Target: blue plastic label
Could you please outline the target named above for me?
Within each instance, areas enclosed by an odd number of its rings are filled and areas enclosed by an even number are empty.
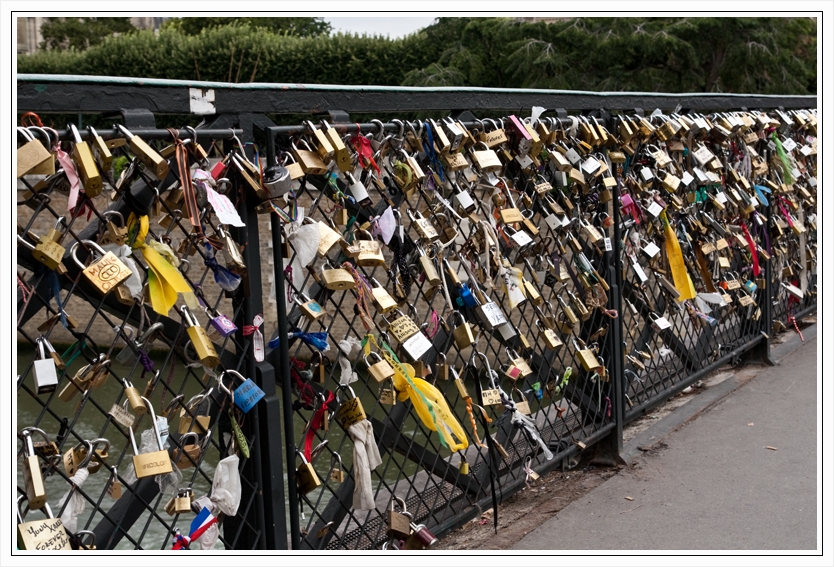
[[[251,378],[247,378],[241,386],[234,390],[234,402],[244,413],[248,413],[257,402],[265,396],[265,392],[259,388]]]

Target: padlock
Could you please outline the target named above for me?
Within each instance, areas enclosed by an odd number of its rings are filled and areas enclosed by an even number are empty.
[[[143,165],[150,170],[157,179],[162,180],[167,176],[169,169],[168,162],[158,153],[153,149],[143,140],[137,136],[133,135],[129,130],[120,124],[116,124],[116,127],[124,134],[128,141],[130,146],[131,152],[139,158]]]
[[[590,372],[596,371],[601,366],[592,349],[588,348],[581,342],[582,349],[575,338],[573,340],[573,344],[580,362],[585,370],[585,371]]]
[[[401,344],[411,337],[420,332],[420,328],[407,316],[397,309],[395,311],[397,318],[388,326],[388,330],[394,337]]]
[[[352,388],[348,386],[339,386],[339,392],[345,391],[352,396],[341,402],[336,412],[336,418],[342,425],[346,431],[353,425],[367,419],[365,412],[360,399],[356,397]]]
[[[332,268],[328,262],[325,262],[322,268],[321,276],[326,288],[330,290],[347,290],[354,289],[356,284],[352,275],[345,268]]]
[[[172,498],[173,502],[173,506],[172,507],[173,513],[169,512],[166,505],[166,512],[172,515],[188,513],[192,511],[191,506],[193,499],[193,490],[190,486],[184,488],[178,488],[176,496]]]
[[[521,401],[515,403],[515,410],[524,415],[530,415],[531,413],[528,401],[522,392],[516,388],[513,388],[510,395],[517,392],[521,398]]]
[[[16,178],[20,178],[25,175],[38,173],[41,174],[54,174],[54,157],[43,144],[40,140],[35,137],[30,131],[22,127],[18,127],[17,131],[28,141],[25,144],[17,148],[17,161]],[[44,171],[44,166],[49,167],[50,161],[52,172]]]
[[[185,304],[179,308],[183,318],[190,344],[192,345],[197,354],[200,363],[209,368],[214,368],[221,362],[212,342],[196,318],[190,311]],[[187,343],[185,349],[187,351]]]
[[[91,150],[88,144],[82,140],[80,135],[75,125],[69,123],[68,128],[74,139],[74,143],[72,151],[72,157],[74,161],[86,194],[90,198],[94,198],[101,194],[102,186],[102,179]]]
[[[60,225],[64,217],[60,217],[57,222],[54,229],[50,229],[46,235],[38,238],[38,242],[34,246],[24,239],[21,235],[17,235],[17,241],[31,250],[33,258],[51,270],[58,270],[63,273],[65,269],[61,263],[66,249],[60,245],[60,241],[63,236],[57,229]]]
[[[39,459],[35,451],[31,436],[32,432],[36,432],[41,435],[49,442],[48,438],[43,430],[33,427],[29,427],[22,430],[20,435],[22,441],[23,463],[23,476],[27,501],[28,501],[33,509],[40,509],[47,503],[47,495]]]
[[[397,401],[398,392],[394,384],[393,378],[390,379],[391,388],[380,388],[378,395],[379,403],[393,406],[396,405]],[[418,374],[415,367],[415,376],[421,376],[421,374]]]
[[[293,142],[291,145],[291,151],[294,159],[300,166],[305,175],[325,175],[328,171],[327,166],[318,153],[310,150],[306,143],[303,140],[299,143],[304,143],[307,149],[298,149]]]
[[[437,537],[433,533],[428,530],[424,524],[415,524],[414,522],[410,522],[410,528],[412,532],[410,536],[406,540],[404,549],[411,550],[428,549],[439,541]]]
[[[262,184],[271,198],[277,198],[282,196],[292,190],[292,179],[290,170],[283,164],[278,164],[264,168]]]
[[[536,321],[536,325],[539,330],[539,338],[544,344],[547,349],[554,350],[563,344],[562,340],[559,337],[554,330],[542,325],[541,320],[537,319]]]
[[[360,230],[359,232],[368,238],[358,240],[359,249],[359,253],[356,258],[357,265],[367,267],[386,266],[385,260],[381,250],[381,244],[366,231]]]
[[[482,361],[484,370],[489,382],[490,387],[486,389],[482,388],[481,393],[482,406],[498,405],[502,404],[500,392],[495,382],[497,376],[491,369],[488,359],[484,353],[473,351],[469,364],[476,370],[476,367],[474,363],[476,358]]]
[[[322,483],[317,474],[313,466],[305,457],[303,453],[297,451],[298,456],[301,457],[302,463],[297,469],[295,476],[299,491],[302,495],[306,495],[322,485]]]
[[[459,311],[455,310],[452,315],[452,321],[454,321],[456,315],[461,324],[454,328],[452,332],[455,343],[459,351],[462,351],[472,345],[475,341],[471,326]]]
[[[519,248],[523,248],[527,246],[533,242],[533,240],[527,232],[523,231],[517,231],[510,226],[506,226],[502,228],[504,229],[505,234],[509,235],[512,240]]]
[[[190,431],[181,435],[178,440],[180,448],[175,453],[176,456],[174,461],[178,469],[187,469],[199,464],[202,456],[202,446],[199,442],[199,436],[197,432]],[[188,443],[187,440],[193,440],[193,443]]]
[[[80,442],[65,453],[62,460],[65,472],[68,477],[73,477],[80,468],[88,468],[92,457],[93,446],[91,442],[86,440]]]
[[[434,365],[434,373],[436,378],[441,380],[448,381],[449,377],[449,370],[450,366],[447,362],[447,359],[444,353],[438,353],[438,358],[443,360],[440,362],[436,362]]]
[[[439,237],[437,230],[430,220],[423,217],[423,215],[418,211],[413,211],[411,208],[407,209],[407,213],[420,238],[431,242],[437,240]]]
[[[146,329],[138,340],[126,339],[126,343],[130,342],[115,356],[115,361],[119,364],[126,366],[131,365],[135,359],[138,352],[149,352],[152,344],[157,337],[162,331],[164,326],[161,322],[157,322]],[[123,329],[132,336],[133,330],[130,326]]]
[[[544,300],[542,296],[534,284],[527,280],[523,281],[524,292],[528,300],[530,300],[534,305],[539,306],[543,304]]]
[[[77,265],[82,269],[82,273],[85,278],[100,294],[105,295],[129,278],[132,273],[128,267],[112,252],[106,252],[94,242],[89,240],[79,241],[102,256],[90,265],[86,267],[77,259],[78,240],[74,243],[71,249],[72,256]]]
[[[177,431],[181,435],[191,432],[201,435],[206,433],[210,427],[211,417],[202,413],[200,409],[206,402],[210,404],[212,388],[209,388],[207,392],[198,394],[191,398],[179,411]]]
[[[71,542],[60,518],[54,518],[51,509],[46,502],[40,507],[47,519],[23,522],[29,510],[28,503],[26,512],[21,512],[20,507],[26,500],[23,495],[19,495],[18,504],[17,547],[22,550],[46,551],[61,550],[72,550]]]
[[[657,332],[661,332],[671,327],[671,323],[664,317],[660,316],[653,312],[650,312],[649,317],[652,328]]]
[[[55,359],[46,356],[46,350],[45,346],[46,340],[44,337],[38,337],[36,341],[40,358],[34,361],[32,370],[36,393],[39,395],[52,392],[57,388],[58,380]]]
[[[105,221],[106,230],[102,232],[102,221],[99,222],[99,231],[101,235],[99,239],[99,244],[103,245],[110,244],[115,244],[120,246],[125,244],[128,236],[128,231],[124,221],[122,214],[117,211],[104,211],[101,216]],[[115,224],[110,218],[116,216],[119,220],[119,225]]]
[[[147,412],[147,407],[146,407],[139,391],[124,377],[122,381],[125,391],[125,395],[129,403],[134,414],[141,416]]]
[[[91,147],[94,156],[97,160],[102,170],[109,172],[112,166],[113,158],[111,151],[102,137],[98,135],[96,131],[92,126],[88,126],[87,129],[90,135],[91,141]]]
[[[324,316],[326,313],[320,304],[302,292],[294,295],[294,300],[297,304],[301,312],[311,321],[315,321]],[[299,295],[303,300],[299,299]]]
[[[344,482],[346,476],[343,470],[342,460],[340,454],[334,451],[331,455],[331,470],[329,476],[329,480],[338,483]],[[334,459],[337,464],[334,469]]]
[[[91,382],[95,375],[98,365],[105,360],[105,354],[99,354],[95,361],[79,369],[74,376],[70,378],[67,384],[63,387],[59,393],[59,398],[65,402],[71,401],[77,393],[86,391],[91,386]]]
[[[375,278],[371,278],[371,282],[373,286],[371,289],[371,296],[372,302],[377,310],[378,311],[383,314],[387,313],[397,308],[398,304],[395,299],[391,296],[385,288],[381,286]]]
[[[503,166],[496,152],[486,143],[482,141],[471,147],[470,150],[473,162],[482,175],[489,173],[500,171]],[[476,149],[480,147],[484,149]]]
[[[411,516],[408,514],[406,505],[404,500],[396,496],[392,495],[392,499],[386,514],[386,522],[388,526],[386,533],[389,538],[402,539],[408,538],[411,534]],[[398,504],[401,511],[395,510],[395,502]]]
[[[418,244],[417,248],[420,254],[419,261],[425,275],[427,281],[432,288],[440,286],[442,281],[435,267],[434,260],[426,254],[422,248]]]
[[[157,444],[158,450],[153,452],[140,454],[136,443],[133,428],[129,428],[129,434],[131,443],[134,451],[134,455],[132,459],[135,471],[135,474],[138,479],[169,473],[173,471],[171,460],[167,450],[163,450],[163,443],[161,439],[156,416],[151,403],[148,399],[143,397],[143,400],[150,411],[152,425]]]
[[[87,469],[90,474],[94,474],[98,472],[104,464],[109,455],[110,441],[104,438],[97,438],[90,441],[91,449],[92,452],[89,458],[87,457],[88,453],[86,447],[82,447],[81,452],[81,456],[87,461]],[[105,448],[99,449],[98,447],[103,444]]]
[[[380,384],[390,379],[394,376],[395,372],[389,363],[377,352],[372,352],[368,355],[364,356],[365,363],[367,364],[370,375]],[[369,356],[373,357],[374,356],[380,360],[372,364],[368,359]]]
[[[349,172],[345,174],[348,180],[348,188],[351,194],[360,207],[372,207],[373,203],[365,186],[361,181],[353,177],[352,173]]]
[[[218,385],[220,390],[231,396],[233,402],[244,414],[249,412],[255,405],[259,401],[265,397],[265,392],[250,378],[245,378],[237,371],[226,369],[218,377]],[[243,383],[232,391],[229,390],[224,383],[223,378],[227,373],[235,379],[239,380]]]

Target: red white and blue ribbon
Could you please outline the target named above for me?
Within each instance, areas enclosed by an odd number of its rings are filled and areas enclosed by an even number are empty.
[[[191,523],[189,536],[184,536],[181,534],[175,534],[172,550],[177,550],[188,549],[189,544],[201,536],[212,526],[217,523],[217,518],[210,512],[208,508],[204,507]]]

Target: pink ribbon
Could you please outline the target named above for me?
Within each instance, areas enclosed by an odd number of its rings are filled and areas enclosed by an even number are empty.
[[[67,203],[68,211],[72,212],[77,203],[80,185],[78,175],[74,164],[68,154],[61,149],[59,144],[56,144],[52,150],[55,154],[65,173],[70,184],[70,190]]]

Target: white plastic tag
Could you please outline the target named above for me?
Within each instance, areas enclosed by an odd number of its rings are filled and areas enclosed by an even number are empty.
[[[649,242],[643,249],[643,251],[649,258],[653,258],[661,249],[653,242]]]
[[[609,252],[613,250],[611,239],[605,236],[604,241],[605,250]]]
[[[683,175],[682,176],[681,181],[684,186],[688,186],[694,179],[694,178],[688,171],[684,171]]]
[[[635,273],[641,281],[641,283],[646,282],[648,278],[647,277],[640,264],[635,260],[632,265]]]
[[[654,217],[658,217],[661,212],[663,211],[663,207],[654,201],[648,208],[648,212],[654,216]]]

